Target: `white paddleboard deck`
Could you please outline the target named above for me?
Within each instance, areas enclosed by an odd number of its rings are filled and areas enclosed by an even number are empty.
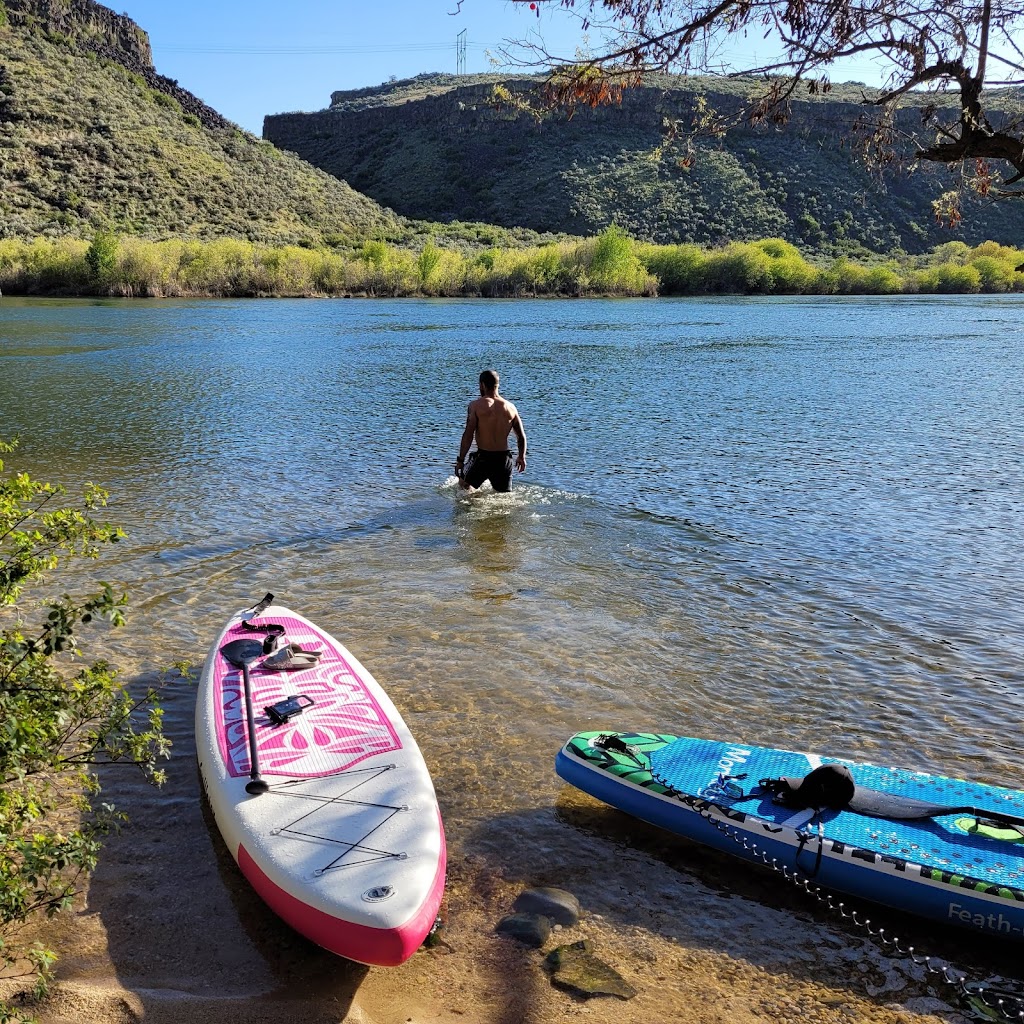
[[[260,796],[247,793],[251,764],[242,669],[227,662],[220,649],[235,639],[263,640],[268,633],[245,628],[246,611],[234,615],[212,646],[198,688],[196,714],[197,753],[204,787],[222,835],[243,873],[266,903],[288,924],[319,945],[346,958],[373,965],[393,966],[411,957],[435,923],[444,888],[446,864],[445,837],[434,789],[420,750],[397,709],[374,678],[339,641],[297,613],[274,604],[247,622],[256,627],[279,623],[286,630],[282,642],[322,651],[318,664],[298,671],[269,671],[259,658],[249,667],[259,772],[270,789]],[[315,702],[301,713],[276,726],[262,709],[299,694]]]

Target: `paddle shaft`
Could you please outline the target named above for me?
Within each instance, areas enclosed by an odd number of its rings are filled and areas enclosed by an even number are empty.
[[[251,795],[260,795],[268,791],[269,786],[261,777],[259,769],[255,725],[249,668],[249,660],[237,650],[229,654],[232,649],[244,646],[247,641],[236,640],[222,648],[221,652],[231,664],[242,667],[242,674],[247,726],[248,744],[250,756],[250,780],[246,786],[246,791]],[[273,602],[274,595],[268,592],[260,602],[243,615],[243,627],[247,626],[245,615],[255,616],[259,614]]]
[[[243,682],[248,732],[248,742],[250,754],[250,782],[246,788],[248,793],[256,795],[266,791],[268,785],[262,780],[259,769],[254,717],[248,661],[242,660],[242,666]]]

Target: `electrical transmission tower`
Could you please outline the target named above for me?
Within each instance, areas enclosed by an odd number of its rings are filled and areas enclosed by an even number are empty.
[[[456,43],[457,75],[464,75],[466,72],[466,57],[467,41],[466,42],[467,31],[465,28],[458,33]]]

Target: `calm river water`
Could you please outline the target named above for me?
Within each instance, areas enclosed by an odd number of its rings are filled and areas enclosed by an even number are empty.
[[[87,571],[126,586],[135,608],[127,629],[110,638],[117,660],[139,673],[187,656],[198,662],[227,614],[270,591],[341,638],[390,691],[424,749],[438,788],[453,858],[470,848],[488,858],[508,857],[509,837],[542,841],[553,859],[580,839],[573,822],[545,814],[561,797],[551,763],[560,744],[574,731],[604,727],[723,737],[960,773],[1012,785],[1024,784],[1020,723],[1024,710],[1024,300],[1015,297],[611,301],[1,301],[0,306],[0,436],[22,438],[9,464],[70,487],[96,480],[112,492],[108,518],[125,526],[129,540]],[[529,437],[530,464],[511,495],[459,500],[450,469],[478,372],[489,365],[501,372],[503,394],[519,406]],[[171,729],[189,772],[191,696],[171,699]]]

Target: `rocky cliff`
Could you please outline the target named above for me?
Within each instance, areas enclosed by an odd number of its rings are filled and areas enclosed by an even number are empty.
[[[53,37],[72,41],[77,48],[116,62],[143,78],[150,87],[174,98],[184,111],[192,114],[208,127],[230,127],[232,123],[172,79],[159,75],[153,65],[148,34],[126,15],[120,15],[92,0],[0,0],[7,12],[11,25],[27,30],[39,29]]]
[[[404,215],[429,219],[480,221],[589,235],[615,222],[640,238],[661,242],[721,243],[728,240],[775,236],[821,251],[920,251],[953,238],[975,243],[991,238],[1014,243],[1024,234],[1024,204],[974,202],[959,230],[951,233],[936,222],[931,201],[952,185],[946,168],[920,167],[912,174],[888,173],[884,180],[868,171],[853,149],[852,124],[865,109],[858,101],[864,87],[837,88],[829,99],[797,102],[788,128],[741,128],[722,139],[700,140],[692,164],[664,144],[666,119],[691,124],[698,100],[722,110],[739,105],[743,89],[712,81],[658,82],[626,93],[620,105],[538,117],[511,104],[494,103],[494,85],[499,83],[515,95],[535,87],[536,78],[423,76],[370,89],[333,93],[331,107],[319,112],[270,115],[264,121],[264,137],[351,183],[354,187]]]
[[[12,24],[24,27],[39,26],[50,32],[57,32],[73,38],[98,53],[110,56],[136,68],[152,68],[152,55],[147,33],[125,15],[120,15],[90,0],[2,0]]]

